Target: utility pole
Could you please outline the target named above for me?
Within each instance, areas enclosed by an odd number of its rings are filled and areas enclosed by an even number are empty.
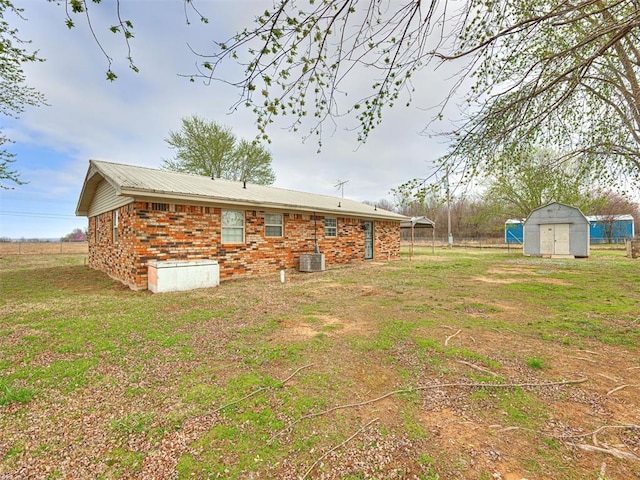
[[[450,193],[449,172],[449,166],[447,165],[445,172],[445,186],[446,190],[447,212],[447,217],[448,239],[448,247],[451,248],[453,247],[453,237],[451,223],[451,197]]]

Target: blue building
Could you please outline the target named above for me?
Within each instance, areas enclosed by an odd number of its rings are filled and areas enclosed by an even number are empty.
[[[523,244],[523,227],[524,221],[520,219],[507,219],[505,223],[505,243],[510,244]]]
[[[590,225],[590,235],[591,243],[624,243],[627,239],[631,239],[635,236],[634,225],[634,219],[632,215],[593,215],[587,217]]]

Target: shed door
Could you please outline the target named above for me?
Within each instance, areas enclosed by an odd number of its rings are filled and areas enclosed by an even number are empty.
[[[570,244],[570,224],[555,224],[555,248],[554,254],[559,255],[571,255]]]
[[[570,245],[569,224],[542,224],[540,227],[540,254],[545,255],[570,255]]]
[[[373,259],[374,255],[373,242],[373,222],[369,221],[365,221],[363,227],[364,225],[364,233],[365,233],[364,237],[365,243],[364,242],[365,251],[364,253],[365,259]]]
[[[540,255],[554,255],[554,224],[540,224]]]

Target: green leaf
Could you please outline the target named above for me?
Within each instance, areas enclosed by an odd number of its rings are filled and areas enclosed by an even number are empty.
[[[84,6],[81,0],[69,0],[69,4],[71,7],[71,11],[74,13],[82,13],[85,11]]]

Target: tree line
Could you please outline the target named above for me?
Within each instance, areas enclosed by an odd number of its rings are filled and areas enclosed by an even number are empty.
[[[419,201],[409,203],[385,201],[375,202],[379,207],[393,210],[410,217],[419,216],[425,216],[435,222],[435,233],[436,239],[446,242],[449,210],[451,217],[452,232],[455,242],[459,239],[496,239],[504,237],[505,220],[514,219],[524,220],[526,217],[511,215],[505,204],[497,203],[485,195],[473,193],[453,195],[449,204],[443,198],[435,196],[427,196]],[[590,202],[582,204],[581,211],[586,215],[601,215],[612,220],[616,215],[633,215],[637,230],[640,217],[640,205],[614,192],[602,192]],[[429,239],[432,234],[428,232]]]
[[[612,218],[616,215],[631,214],[636,221],[640,220],[640,204],[617,189],[602,187],[578,171],[582,167],[576,162],[559,161],[560,154],[549,149],[536,149],[520,150],[517,158],[512,158],[508,165],[497,172],[488,172],[477,177],[473,188],[456,181],[454,174],[437,170],[427,178],[413,179],[393,189],[394,201],[378,202],[378,206],[399,212],[408,216],[425,216],[434,221],[439,236],[446,237],[449,214],[454,235],[469,238],[501,237],[506,219],[525,219],[534,209],[555,201],[579,208],[586,215],[599,215]]]

